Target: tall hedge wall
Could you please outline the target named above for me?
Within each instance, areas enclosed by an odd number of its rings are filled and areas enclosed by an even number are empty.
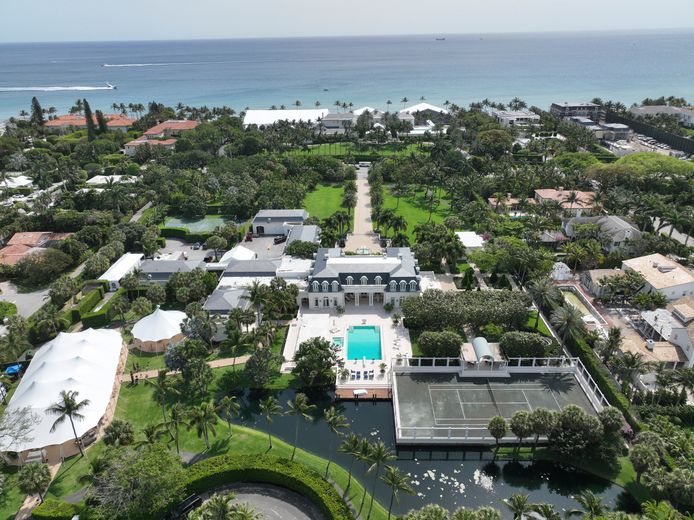
[[[239,456],[224,455],[199,461],[187,468],[188,479],[187,488],[188,493],[198,493],[233,482],[250,482],[274,484],[296,492],[310,500],[317,505],[329,520],[355,520],[352,512],[332,485],[317,472],[305,466],[287,459],[267,455]]]

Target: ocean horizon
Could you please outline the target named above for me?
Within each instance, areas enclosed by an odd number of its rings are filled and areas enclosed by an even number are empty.
[[[180,103],[192,106],[229,106],[237,110],[285,105],[290,109],[298,99],[304,108],[314,107],[316,101],[333,110],[335,100],[387,109],[386,100],[392,100],[391,109],[401,108],[403,96],[415,104],[423,96],[429,103],[440,104],[447,100],[462,106],[485,98],[506,103],[515,96],[546,110],[552,101],[586,101],[596,97],[621,101],[628,105],[644,98],[672,95],[694,98],[694,30],[676,29],[669,30],[464,34],[227,39],[223,40],[158,40],[112,42],[0,43],[0,121],[19,114],[20,109],[29,110],[31,97],[36,96],[45,108],[53,106],[62,114],[79,98],[85,97],[95,109],[111,112],[113,103],[147,103],[154,100],[171,106]]]

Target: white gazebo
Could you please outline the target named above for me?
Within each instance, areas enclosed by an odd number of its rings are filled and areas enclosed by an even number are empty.
[[[162,310],[158,306],[155,311],[139,320],[133,327],[132,331],[133,337],[133,346],[144,352],[164,352],[169,345],[179,342],[184,336],[181,327],[183,320],[187,317],[184,312],[171,310],[171,311]]]
[[[27,438],[5,445],[0,445],[1,450],[8,453],[10,463],[19,464],[36,461],[55,463],[79,452],[70,420],[66,419],[58,424],[54,424],[58,416],[46,413],[47,409],[58,402],[62,391],[78,392],[77,401],[88,399],[89,403],[80,411],[82,418],[73,420],[77,436],[85,446],[96,440],[97,430],[108,416],[107,412],[117,391],[119,367],[125,360],[122,338],[117,331],[88,329],[77,333],[62,333],[39,349],[30,363],[7,408],[8,414],[27,409],[33,414],[35,422]]]

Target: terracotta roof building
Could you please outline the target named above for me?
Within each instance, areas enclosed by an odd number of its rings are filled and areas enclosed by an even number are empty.
[[[58,116],[45,122],[44,127],[48,129],[57,130],[66,130],[70,128],[75,128],[82,129],[86,128],[86,117],[76,114],[67,114]],[[132,126],[136,120],[119,114],[105,114],[104,116],[107,121],[107,128],[115,130],[128,131]],[[96,116],[94,114],[93,119],[94,123],[97,124]]]

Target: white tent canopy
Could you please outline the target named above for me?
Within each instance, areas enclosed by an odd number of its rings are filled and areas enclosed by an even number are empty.
[[[227,264],[234,260],[251,260],[257,258],[257,254],[253,251],[241,245],[238,245],[228,251],[220,258],[219,263],[223,264]]]
[[[140,319],[133,327],[132,332],[134,338],[143,342],[150,341],[155,342],[170,339],[182,333],[181,329],[181,325],[186,316],[185,312],[177,311],[168,311],[157,308],[153,313]]]
[[[122,340],[118,331],[88,329],[77,333],[62,333],[39,349],[30,364],[8,406],[7,411],[28,408],[36,415],[37,421],[27,441],[0,447],[4,451],[23,451],[61,444],[74,438],[70,421],[66,418],[54,431],[50,431],[58,416],[46,414],[46,409],[59,401],[60,391],[76,391],[78,400],[88,399],[89,403],[81,412],[83,419],[74,421],[78,437],[82,436],[97,425],[105,413],[110,400],[122,347]]]

